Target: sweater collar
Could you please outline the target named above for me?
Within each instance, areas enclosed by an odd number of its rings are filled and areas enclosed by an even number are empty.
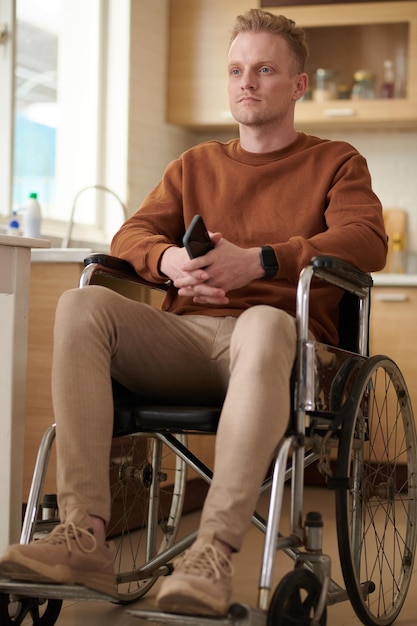
[[[300,150],[306,141],[306,135],[299,132],[295,140],[282,149],[266,153],[254,153],[244,150],[241,145],[239,139],[232,140],[227,144],[229,148],[230,154],[234,159],[248,164],[257,165],[267,164],[291,155],[291,154]]]

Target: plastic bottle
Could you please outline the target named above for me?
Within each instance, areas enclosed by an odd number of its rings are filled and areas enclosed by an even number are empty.
[[[394,97],[395,85],[394,63],[390,60],[384,60],[384,68],[383,81],[380,90],[380,97],[385,99]]]
[[[7,234],[9,235],[16,236],[20,236],[21,233],[20,228],[20,224],[16,216],[16,211],[13,211],[13,216],[8,225]]]
[[[30,238],[40,238],[41,220],[41,210],[40,205],[37,199],[37,193],[31,193],[22,211],[23,215],[23,236]]]

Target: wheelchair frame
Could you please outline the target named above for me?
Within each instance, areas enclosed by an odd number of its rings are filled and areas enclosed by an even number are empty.
[[[255,512],[252,522],[265,533],[257,606],[232,605],[226,618],[200,618],[133,609],[128,612],[146,621],[170,624],[238,624],[242,626],[287,626],[290,607],[286,607],[287,598],[299,603],[300,591],[307,592],[307,601],[298,607],[306,612],[302,624],[325,625],[327,605],[349,599],[362,622],[371,626],[386,626],[396,619],[405,600],[412,573],[417,537],[417,441],[411,405],[405,382],[395,363],[383,356],[368,357],[368,329],[371,277],[332,257],[317,257],[301,272],[298,285],[296,318],[298,335],[293,416],[286,435],[278,445],[271,479],[265,481],[262,490],[271,489],[268,517],[266,521]],[[329,282],[355,297],[357,304],[357,346],[355,351],[331,347],[311,340],[308,333],[309,293],[313,277]],[[338,523],[345,528],[338,547],[347,563],[343,571],[346,590],[330,578],[330,557],[322,553],[322,521],[319,513],[303,514],[304,468],[319,460],[329,486],[336,491]],[[152,505],[159,502],[158,481],[152,480],[149,486],[150,500],[149,522],[150,538],[144,565],[118,575],[118,584],[144,579],[144,587],[115,598],[122,602],[142,597],[160,575],[168,575],[171,570],[170,561],[193,543],[197,532],[175,542],[176,526],[157,550],[154,528],[157,521],[157,510]],[[375,522],[375,536],[389,517],[388,509],[396,507],[397,499],[405,514],[405,536],[399,531],[400,565],[387,563],[393,573],[388,575],[389,599],[385,601],[385,554],[377,572],[368,570],[367,556],[362,554],[368,550],[363,521],[369,516],[368,505],[373,500],[387,513]],[[218,408],[197,408],[191,418],[183,418],[179,429],[163,423],[152,434],[156,442],[151,467],[161,463],[161,445],[173,451],[180,463],[182,480],[185,481],[184,463],[209,483],[212,471],[188,450],[184,432],[213,432],[220,412]],[[36,598],[48,598],[47,614],[37,622],[47,626],[54,624],[59,612],[61,599],[71,598],[116,600],[86,589],[64,585],[41,585],[1,580],[0,591],[3,598],[8,594],[32,605]],[[384,375],[382,404],[386,413],[394,401],[395,437],[401,439],[400,448],[391,450],[391,441],[383,453],[387,458],[378,463],[374,474],[384,474],[382,479],[371,483],[363,467],[374,467],[363,451],[382,428],[378,407],[375,430],[370,398],[379,400],[375,391],[380,375]],[[39,504],[55,429],[52,425],[46,432],[40,446],[22,530],[21,544],[30,541],[36,528]],[[139,277],[127,262],[105,255],[96,254],[86,258],[86,267],[80,279],[80,288],[91,284],[97,276],[127,279],[138,284],[155,287]],[[295,563],[295,567],[280,583],[271,599],[274,560],[277,550],[283,550]],[[287,536],[279,532],[284,485],[291,478],[290,530]],[[145,407],[138,417],[144,421],[139,429],[146,438],[150,432],[149,426],[165,411],[163,407]],[[398,487],[392,475],[386,476],[386,465],[392,474],[396,473],[398,460],[390,455],[398,456],[402,465],[406,466],[406,480]],[[342,460],[337,459],[336,476],[330,467],[329,459],[332,448],[341,448]],[[126,434],[135,432],[130,412]],[[185,482],[178,486],[178,498],[183,497]],[[377,607],[369,600],[377,590]],[[393,433],[386,431],[382,438],[389,441]],[[374,582],[373,575],[384,580]],[[397,534],[394,517],[393,534]],[[365,559],[365,581],[362,575]]]

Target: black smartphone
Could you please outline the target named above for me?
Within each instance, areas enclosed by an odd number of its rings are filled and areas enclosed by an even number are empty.
[[[195,258],[203,255],[215,247],[211,240],[203,220],[201,216],[197,214],[193,218],[183,237],[183,244],[187,251],[190,258]]]

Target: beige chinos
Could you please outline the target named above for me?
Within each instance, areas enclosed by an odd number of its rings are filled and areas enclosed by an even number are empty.
[[[65,292],[60,299],[56,312],[52,387],[55,417],[57,426],[57,478],[61,521],[65,521],[70,511],[77,507],[108,522],[110,516],[109,461],[113,421],[111,375],[127,387],[161,403],[190,402],[211,404],[224,401],[216,442],[214,477],[203,509],[200,533],[210,532],[236,550],[240,550],[265,475],[277,444],[287,425],[290,407],[289,381],[296,351],[295,318],[270,306],[255,306],[242,313],[240,317],[176,316],[126,298],[104,287],[90,286]]]

